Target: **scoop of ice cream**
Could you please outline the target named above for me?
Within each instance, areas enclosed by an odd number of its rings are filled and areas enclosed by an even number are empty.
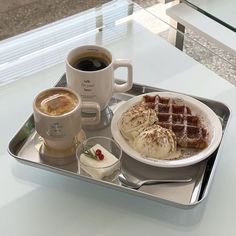
[[[138,104],[132,107],[124,113],[123,113],[119,123],[119,127],[122,134],[125,138],[132,141],[133,140],[147,127],[153,124],[157,121],[157,118],[154,110],[140,104]]]
[[[160,127],[162,126],[157,125],[153,125],[149,127],[148,127],[141,132],[136,138],[133,145],[135,150],[147,157],[150,157],[160,159],[173,159],[177,158],[180,154],[175,150],[177,150],[177,146],[176,137],[174,133],[171,130]]]

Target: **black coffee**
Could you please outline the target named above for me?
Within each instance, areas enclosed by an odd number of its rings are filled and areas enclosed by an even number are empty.
[[[110,64],[104,59],[99,57],[91,56],[86,56],[88,57],[84,57],[80,58],[75,64],[74,67],[77,69],[84,71],[95,71],[100,70],[105,68]]]

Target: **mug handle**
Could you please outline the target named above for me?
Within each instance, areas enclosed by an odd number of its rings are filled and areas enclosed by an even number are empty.
[[[85,109],[94,110],[95,112],[94,116],[92,117],[83,117],[81,118],[82,122],[82,124],[86,124],[84,125],[91,124],[98,124],[100,121],[100,112],[101,114],[100,105],[98,103],[94,102],[90,102],[86,101],[88,102],[82,102],[82,109],[85,108]]]
[[[123,84],[119,84],[115,83],[114,84],[113,92],[125,92],[131,89],[132,88],[133,80],[133,68],[130,60],[126,59],[116,59],[113,64],[113,66],[114,70],[115,70],[120,67],[126,67],[128,71],[127,82]]]

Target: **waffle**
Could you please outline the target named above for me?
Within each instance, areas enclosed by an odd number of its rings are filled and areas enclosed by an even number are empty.
[[[199,117],[193,114],[190,107],[186,106],[182,100],[175,98],[164,97],[160,97],[159,95],[155,96],[151,96],[145,95],[143,103],[150,108],[154,109],[156,113],[157,117],[156,124],[168,129],[172,130],[175,134],[177,138],[177,143],[180,147],[191,148],[204,149],[207,145],[207,139],[208,133],[206,129],[203,125]]]

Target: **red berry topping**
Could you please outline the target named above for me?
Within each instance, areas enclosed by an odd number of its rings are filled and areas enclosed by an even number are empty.
[[[97,156],[101,155],[102,153],[100,149],[97,149],[95,153]]]
[[[97,157],[99,157],[99,160],[103,160],[104,159],[104,155],[102,154],[101,154]]]

